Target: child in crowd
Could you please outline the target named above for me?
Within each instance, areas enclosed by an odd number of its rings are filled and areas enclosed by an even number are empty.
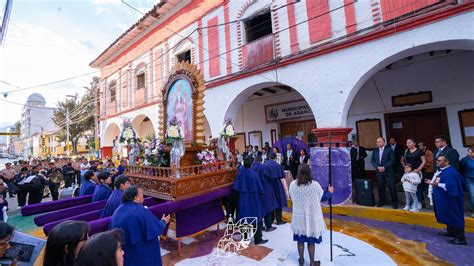
[[[412,165],[408,164],[406,164],[404,170],[404,174],[401,179],[405,193],[406,203],[405,207],[402,209],[405,210],[414,212],[418,212],[420,208],[418,200],[416,195],[417,189],[417,185],[421,183],[421,178],[419,174],[413,171],[414,170]],[[413,199],[413,203],[411,209],[410,206],[410,198]]]

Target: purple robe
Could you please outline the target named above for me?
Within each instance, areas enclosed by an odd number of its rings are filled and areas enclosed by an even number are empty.
[[[90,201],[95,202],[105,200],[107,200],[111,194],[113,190],[106,185],[104,184],[100,184],[96,186],[93,194],[92,195],[92,200]]]
[[[281,165],[276,162],[272,160],[270,160],[264,163],[264,174],[265,178],[267,178],[271,180],[273,180],[273,187],[276,199],[278,204],[278,208],[288,207],[287,206],[287,200],[285,191],[282,183],[281,180],[285,178],[285,175]]]
[[[87,180],[81,184],[80,188],[80,192],[79,194],[80,196],[91,195],[93,194],[96,186],[97,185],[89,180]]]
[[[441,171],[439,183],[444,183],[446,187],[446,190],[440,187],[433,187],[435,214],[438,222],[444,224],[457,228],[464,228],[464,192],[467,188],[464,179],[458,171],[452,167],[448,167]]]
[[[251,169],[255,171],[259,176],[263,186],[264,193],[261,197],[262,205],[265,214],[273,211],[278,208],[278,203],[275,194],[274,190],[273,179],[265,177],[264,172],[264,165],[261,163],[253,163]]]
[[[141,265],[154,266],[158,266],[162,265],[159,238],[166,226],[164,221],[160,220],[141,204],[129,202],[119,206],[113,215],[110,224],[109,223],[110,228],[118,228],[123,230],[124,234],[124,238],[123,249],[125,254],[124,257],[124,265],[127,266]]]
[[[261,196],[264,192],[259,175],[258,173],[251,169],[244,168],[240,168],[234,183],[233,185],[233,189],[239,192],[239,197],[237,207],[237,220],[246,217],[256,217],[260,219],[265,215],[264,210],[261,203]]]
[[[106,205],[102,211],[99,218],[103,218],[107,217],[112,216],[115,210],[121,205],[122,201],[123,190],[117,189],[112,192],[107,201]]]

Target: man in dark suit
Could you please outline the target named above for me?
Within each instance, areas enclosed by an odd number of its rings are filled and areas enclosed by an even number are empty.
[[[372,166],[376,169],[378,192],[379,196],[379,200],[377,206],[380,207],[384,205],[385,195],[385,184],[387,184],[390,192],[391,202],[392,208],[397,209],[398,205],[397,193],[396,193],[394,172],[395,156],[393,151],[390,147],[385,145],[385,140],[382,138],[377,138],[377,148],[373,150],[371,161]]]
[[[389,140],[390,147],[394,153],[395,159],[394,169],[395,171],[395,175],[402,177],[404,172],[401,162],[401,158],[405,150],[405,149],[404,145],[398,144],[395,138],[391,137]]]
[[[293,177],[293,179],[296,179],[297,174],[298,164],[299,159],[296,152],[293,150],[291,144],[287,144],[287,148],[285,152],[283,154],[284,160],[283,165],[284,163],[285,170],[290,170],[291,173]]]
[[[243,158],[244,160],[247,156],[252,155],[253,150],[253,146],[251,145],[250,145],[246,147],[246,150],[243,154]]]
[[[359,145],[357,141],[354,141],[352,147],[350,151],[351,157],[351,161],[352,177],[353,179],[357,179],[364,178],[365,176],[365,160],[364,160],[367,156],[366,149],[363,147]]]
[[[259,148],[258,146],[254,146],[253,157],[255,160],[255,157],[260,156],[260,157],[262,156],[262,152],[258,150],[260,149]]]
[[[442,136],[435,138],[435,144],[437,148],[434,153],[434,162],[438,161],[437,160],[439,156],[445,156],[446,159],[450,162],[450,166],[451,166],[457,170],[459,170],[459,153],[453,148],[447,145],[447,141],[446,137]],[[436,172],[438,169],[436,163],[434,165],[434,171]]]

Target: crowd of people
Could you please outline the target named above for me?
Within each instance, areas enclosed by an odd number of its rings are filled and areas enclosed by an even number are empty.
[[[258,245],[269,241],[264,239],[262,231],[271,232],[277,229],[273,224],[280,225],[284,224],[282,213],[282,209],[287,206],[287,198],[284,187],[286,181],[284,169],[291,171],[296,167],[296,173],[292,175],[294,180],[290,184],[288,192],[289,196],[292,200],[292,211],[291,226],[293,233],[293,240],[297,242],[300,266],[304,264],[304,247],[306,243],[311,265],[319,265],[320,261],[315,261],[315,244],[321,243],[323,234],[326,228],[322,213],[321,202],[329,199],[334,190],[332,186],[328,187],[326,191],[322,189],[318,182],[313,180],[308,162],[308,157],[304,149],[297,156],[289,143],[285,156],[281,155],[276,147],[269,154],[264,147],[260,153],[257,148],[248,147],[239,162],[243,164],[238,169],[231,196],[227,199],[226,210],[228,218],[239,220],[248,217],[256,217],[257,219],[253,225],[256,230],[254,237],[254,243]]]
[[[102,233],[95,234],[89,238],[89,226],[87,222],[79,221],[65,221],[55,226],[48,235],[43,260],[43,265],[48,266],[111,266],[134,265],[162,265],[161,259],[159,237],[164,231],[170,219],[170,215],[163,214],[160,220],[144,206],[144,192],[142,188],[130,184],[129,177],[120,174],[115,180],[115,191],[108,197],[106,205],[101,214],[102,217],[112,216],[109,226],[110,230]],[[6,258],[6,251],[11,248],[10,241],[14,227],[0,220],[0,258]],[[17,265],[13,256],[13,261],[12,265]],[[108,174],[106,180],[111,178]]]
[[[85,181],[91,179],[91,173],[96,176],[97,182],[101,180],[99,177],[100,172],[107,173],[111,176],[110,180],[104,180],[107,186],[111,185],[116,176],[121,175],[125,170],[126,160],[122,159],[117,168],[115,162],[109,158],[103,160],[89,160],[86,158],[81,158],[74,160],[67,158],[55,158],[48,160],[42,160],[34,159],[30,161],[24,160],[17,161],[13,163],[7,162],[4,169],[0,171],[0,205],[7,201],[7,193],[10,199],[17,197],[18,204],[18,208],[31,204],[39,203],[46,197],[50,195],[53,201],[59,199],[61,188],[67,188],[70,193],[79,193],[79,186],[82,194],[93,194],[86,189],[96,188],[89,186],[81,186],[81,183],[91,184]],[[105,174],[100,175],[101,179]],[[90,171],[87,175],[86,171]],[[87,180],[86,176],[90,176]]]
[[[468,147],[466,156],[460,160],[458,151],[449,146],[445,137],[441,136],[435,139],[436,150],[433,152],[428,149],[426,143],[416,141],[412,138],[407,138],[405,146],[398,144],[394,138],[390,138],[387,145],[384,138],[378,138],[376,142],[377,148],[373,150],[370,161],[376,173],[378,192],[378,207],[384,206],[387,198],[385,194],[387,186],[390,196],[390,204],[395,210],[399,206],[396,185],[396,177],[400,178],[405,195],[405,206],[403,210],[417,212],[428,205],[427,200],[433,206],[437,221],[447,225],[447,231],[441,234],[453,238],[447,241],[452,244],[458,244],[463,245],[467,244],[464,234],[464,191],[469,192],[471,203],[471,217],[474,217],[474,146]],[[364,160],[367,156],[366,149],[355,142],[351,149],[352,172],[354,178],[365,178],[365,165]]]
[[[296,179],[298,168],[301,164],[307,163],[310,157],[305,149],[301,149],[298,151],[294,150],[291,144],[286,144],[286,151],[282,154],[278,147],[270,147],[269,142],[265,142],[265,146],[260,150],[258,146],[248,145],[246,148],[245,152],[241,154],[237,148],[236,152],[235,159],[237,165],[244,165],[244,159],[250,156],[251,158],[256,159],[256,157],[261,157],[262,162],[270,161],[270,155],[275,154],[276,158],[273,160],[284,167],[284,170],[288,170],[291,172],[293,179]]]
[[[54,201],[60,198],[60,186],[77,188],[77,195],[92,195],[92,201],[107,201],[99,217],[111,217],[109,231],[89,236],[89,226],[86,222],[72,221],[63,222],[54,227],[48,236],[43,265],[161,265],[161,260],[159,236],[164,233],[171,216],[164,213],[160,220],[144,206],[144,192],[142,188],[132,185],[130,178],[122,174],[126,171],[127,160],[121,160],[118,167],[108,157],[105,161],[81,159],[80,160],[58,159],[47,161],[21,161],[13,165],[8,162],[0,174],[0,203],[7,207],[6,197],[17,197],[19,207],[40,202],[48,189]],[[313,179],[305,149],[295,153],[289,144],[283,154],[267,145],[261,149],[251,146],[241,155],[237,152],[238,171],[231,194],[222,199],[227,218],[236,221],[248,217],[256,217],[254,243],[258,245],[266,243],[263,232],[272,232],[285,223],[282,212],[287,205],[288,195],[292,200],[292,210],[291,227],[298,251],[300,265],[304,264],[304,248],[306,243],[311,265],[318,265],[315,259],[315,244],[321,243],[326,228],[320,203],[329,199],[334,191],[331,185],[325,190]],[[412,139],[407,139],[405,150],[392,139],[387,146],[383,138],[377,138],[377,148],[372,152],[371,163],[376,170],[379,195],[378,207],[384,205],[386,185],[390,192],[391,206],[397,208],[398,202],[395,186],[395,177],[399,174],[405,193],[405,210],[415,212],[422,208],[423,198],[427,195],[434,207],[437,221],[447,225],[447,231],[440,234],[450,238],[449,243],[463,245],[467,244],[464,234],[464,191],[470,188],[471,198],[474,191],[474,147],[470,147],[467,156],[460,161],[456,150],[448,146],[445,138],[440,137],[435,140],[437,150],[430,152],[424,143],[417,143]],[[9,247],[9,240],[14,228],[0,220],[0,258]],[[352,160],[359,161],[367,156],[365,149],[355,143],[351,151]],[[293,179],[287,191],[285,187],[286,178],[284,170],[291,171]],[[364,168],[360,161],[352,167]],[[365,173],[358,168],[359,173]]]

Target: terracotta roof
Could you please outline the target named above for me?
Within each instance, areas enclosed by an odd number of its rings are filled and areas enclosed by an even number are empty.
[[[122,34],[111,44],[95,59],[88,65],[95,68],[100,68],[110,57],[123,48],[128,45],[130,41],[146,30],[156,19],[164,15],[178,3],[181,1],[179,0],[162,0],[156,4],[146,13],[134,24]]]

